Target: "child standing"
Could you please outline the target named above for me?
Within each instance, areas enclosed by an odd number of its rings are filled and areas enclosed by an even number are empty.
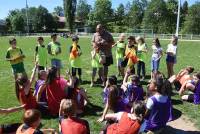
[[[177,53],[178,38],[179,37],[173,36],[171,42],[171,44],[168,44],[167,50],[166,53],[167,54],[166,61],[168,74],[168,78],[169,78],[174,74],[174,70],[173,69],[174,65],[177,61],[176,57]]]
[[[94,83],[95,75],[96,77],[96,73],[98,70],[99,77],[100,77],[102,81],[104,82],[103,65],[101,56],[100,56],[99,52],[99,48],[95,46],[94,45],[94,49],[91,51],[92,61],[92,74],[91,83],[90,87],[93,87]],[[105,84],[103,82],[103,85]]]
[[[23,59],[25,58],[25,57],[22,51],[19,47],[16,46],[17,42],[15,38],[12,38],[9,40],[10,48],[8,48],[6,56],[6,60],[9,61],[10,61],[14,76],[15,76],[15,80],[16,78],[18,73],[21,73],[26,74],[24,67]]]
[[[48,54],[50,55],[51,59],[51,65],[56,67],[58,68],[58,72],[60,76],[60,70],[62,66],[61,57],[60,58],[61,52],[61,45],[57,40],[57,34],[52,34],[51,37],[52,41],[48,44],[47,48],[48,50]]]
[[[125,68],[127,65],[127,70],[131,70],[129,71],[133,74],[135,74],[135,69],[134,65],[138,62],[138,59],[136,55],[136,51],[137,49],[135,45],[136,45],[135,37],[133,36],[129,36],[128,39],[128,47],[126,49],[125,55],[125,59],[122,63],[122,64]]]
[[[162,52],[163,50],[161,47],[160,42],[158,38],[155,38],[153,41],[152,49],[153,51],[151,62],[151,70],[152,68],[151,76],[151,80],[155,79],[159,69],[159,66],[160,60],[163,54]]]
[[[72,70],[72,76],[76,76],[76,72],[78,71],[78,74],[80,82],[82,81],[81,77],[82,73],[81,64],[81,57],[80,57],[82,54],[80,46],[78,45],[79,37],[75,35],[75,36],[72,37],[73,44],[72,45],[70,48],[70,62]]]
[[[38,37],[37,42],[38,40],[38,44],[35,49],[35,62],[39,63],[38,64],[38,71],[42,70],[46,70],[45,69],[47,65],[47,53],[48,53],[46,48],[44,44],[43,45],[44,41],[43,37]]]
[[[142,80],[146,79],[145,78],[146,73],[145,66],[145,61],[147,50],[147,46],[144,40],[145,39],[141,37],[137,37],[136,41],[137,41],[138,46],[137,47],[137,55],[139,59],[137,66],[137,74],[140,78],[141,77],[140,73],[142,69]]]
[[[116,49],[116,56],[118,71],[119,72],[118,76],[120,76],[124,77],[124,68],[121,63],[122,63],[123,59],[124,59],[126,47],[125,40],[125,34],[122,33],[119,38],[119,40],[114,46],[118,47]]]

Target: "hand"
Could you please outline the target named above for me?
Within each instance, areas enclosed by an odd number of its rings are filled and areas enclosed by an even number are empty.
[[[98,119],[98,120],[96,121],[100,123],[104,121],[104,118],[102,117]]]
[[[19,107],[24,108],[25,108],[26,104],[24,104]]]

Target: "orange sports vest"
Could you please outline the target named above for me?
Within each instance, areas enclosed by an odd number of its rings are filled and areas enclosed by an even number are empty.
[[[26,130],[23,132],[21,131],[23,127],[24,124],[23,124],[17,129],[16,134],[33,134],[35,131],[35,129],[31,127]]]

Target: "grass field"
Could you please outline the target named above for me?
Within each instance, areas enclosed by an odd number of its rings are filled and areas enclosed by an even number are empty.
[[[97,107],[88,107],[83,118],[87,119],[89,121],[90,127],[92,133],[98,133],[100,129],[102,124],[97,123],[96,121],[103,109],[102,99],[101,94],[103,88],[99,87],[90,88],[89,85],[91,71],[91,58],[90,53],[91,49],[91,45],[90,43],[91,39],[85,38],[81,38],[79,43],[81,46],[83,54],[82,56],[83,62],[82,61],[83,73],[83,78],[84,83],[83,83],[82,87],[86,88],[91,101]],[[3,108],[19,105],[15,95],[14,85],[14,81],[13,76],[11,70],[10,63],[5,61],[6,50],[7,50],[9,46],[8,41],[9,38],[5,37],[0,37],[0,107]],[[196,71],[199,71],[200,65],[200,42],[184,41],[185,42],[180,41],[178,48],[178,62],[175,67],[176,72],[187,65],[191,65],[195,67]],[[189,117],[196,125],[200,130],[200,106],[196,106],[192,104],[185,102],[180,101],[180,97],[176,94],[172,97],[174,106],[175,110],[176,108],[176,113],[183,114]],[[17,46],[21,47],[26,57],[24,62],[26,70],[30,76],[31,71],[34,65],[33,58],[34,60],[34,53],[36,42],[36,38],[32,37],[17,37]],[[67,39],[59,38],[62,45],[63,64],[64,66],[63,71],[62,69],[63,75],[65,70],[69,67],[68,63],[69,47],[71,43],[71,39]],[[21,122],[21,118],[22,112],[6,115],[0,115],[0,124],[3,124],[17,122]],[[58,128],[58,119],[43,119],[42,123],[43,127],[47,127]],[[147,74],[150,75],[150,63],[151,51],[149,51],[149,55],[146,62]],[[161,61],[161,65],[160,70],[166,75],[166,71],[165,58],[164,56]],[[110,68],[109,74],[117,74],[117,69],[114,63]],[[170,42],[165,40],[166,41],[161,41],[162,46],[166,51],[166,45]],[[45,38],[45,45],[50,41],[50,38]],[[147,40],[147,44],[150,47],[152,40]],[[114,49],[113,52],[114,55]]]

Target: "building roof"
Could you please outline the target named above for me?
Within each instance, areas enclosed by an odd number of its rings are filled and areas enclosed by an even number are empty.
[[[1,26],[5,26],[6,24],[5,20],[0,19],[0,24]]]

